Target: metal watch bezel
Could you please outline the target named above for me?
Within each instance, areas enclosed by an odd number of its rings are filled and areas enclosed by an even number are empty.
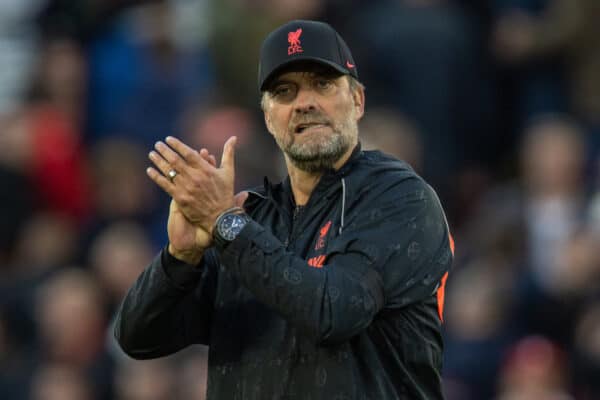
[[[228,213],[225,213],[218,218],[215,228],[215,238],[220,242],[226,242],[228,243],[232,241],[238,236],[249,220],[249,217],[244,213],[237,213],[232,212]]]

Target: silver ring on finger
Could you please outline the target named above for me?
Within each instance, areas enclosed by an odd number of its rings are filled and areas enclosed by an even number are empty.
[[[174,179],[177,175],[178,174],[176,170],[172,169],[168,171],[167,175],[171,182],[173,182]]]

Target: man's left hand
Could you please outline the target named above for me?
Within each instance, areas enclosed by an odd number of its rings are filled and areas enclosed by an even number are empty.
[[[155,144],[155,150],[150,153],[149,157],[157,168],[149,167],[146,172],[152,180],[175,200],[181,211],[190,222],[212,234],[212,230],[216,219],[221,212],[235,205],[234,194],[234,151],[236,140],[235,136],[229,138],[224,145],[220,168],[208,161],[198,152],[176,138],[167,137],[165,142],[160,141]],[[176,175],[172,179],[168,178],[170,170],[176,171]]]

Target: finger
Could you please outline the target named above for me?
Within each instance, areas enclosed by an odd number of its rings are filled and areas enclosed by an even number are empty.
[[[242,192],[237,193],[234,198],[235,206],[238,207],[243,207],[244,204],[249,195],[250,194],[246,191],[242,191]]]
[[[187,170],[188,166],[185,160],[176,152],[163,142],[161,141],[156,142],[154,147],[157,153],[164,159],[165,159],[169,166],[169,169],[174,169],[180,174],[187,174]]]
[[[197,151],[181,141],[181,140],[171,136],[167,136],[165,139],[166,143],[174,149],[182,158],[188,162],[193,165],[200,165],[203,161],[202,157],[200,157]]]
[[[154,168],[148,167],[146,170],[147,175],[162,189],[172,197],[174,193],[174,185],[171,181],[161,174]]]
[[[224,145],[222,157],[221,162],[221,168],[227,169],[231,171],[234,170],[235,152],[235,144],[237,139],[234,135],[228,139]]]
[[[163,176],[168,177],[168,175],[169,171],[173,169],[173,166],[166,161],[159,153],[155,151],[151,151],[148,155],[148,157],[157,168]]]
[[[215,157],[211,154],[209,153],[207,149],[204,148],[200,150],[200,156],[210,164],[214,167],[216,168],[216,161]]]

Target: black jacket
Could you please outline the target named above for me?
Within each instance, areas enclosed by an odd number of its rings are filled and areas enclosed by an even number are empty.
[[[196,343],[209,345],[208,399],[382,400],[387,399],[442,399],[440,374],[443,344],[440,332],[444,282],[452,261],[451,240],[443,211],[435,192],[405,164],[379,152],[361,151],[358,146],[351,158],[338,172],[325,173],[305,206],[296,216],[289,180],[251,193],[244,206],[252,220],[222,253],[213,248],[206,251],[200,265],[195,268],[173,258],[164,250],[138,279],[125,298],[118,313],[115,334],[124,351],[138,359],[164,356]]]

